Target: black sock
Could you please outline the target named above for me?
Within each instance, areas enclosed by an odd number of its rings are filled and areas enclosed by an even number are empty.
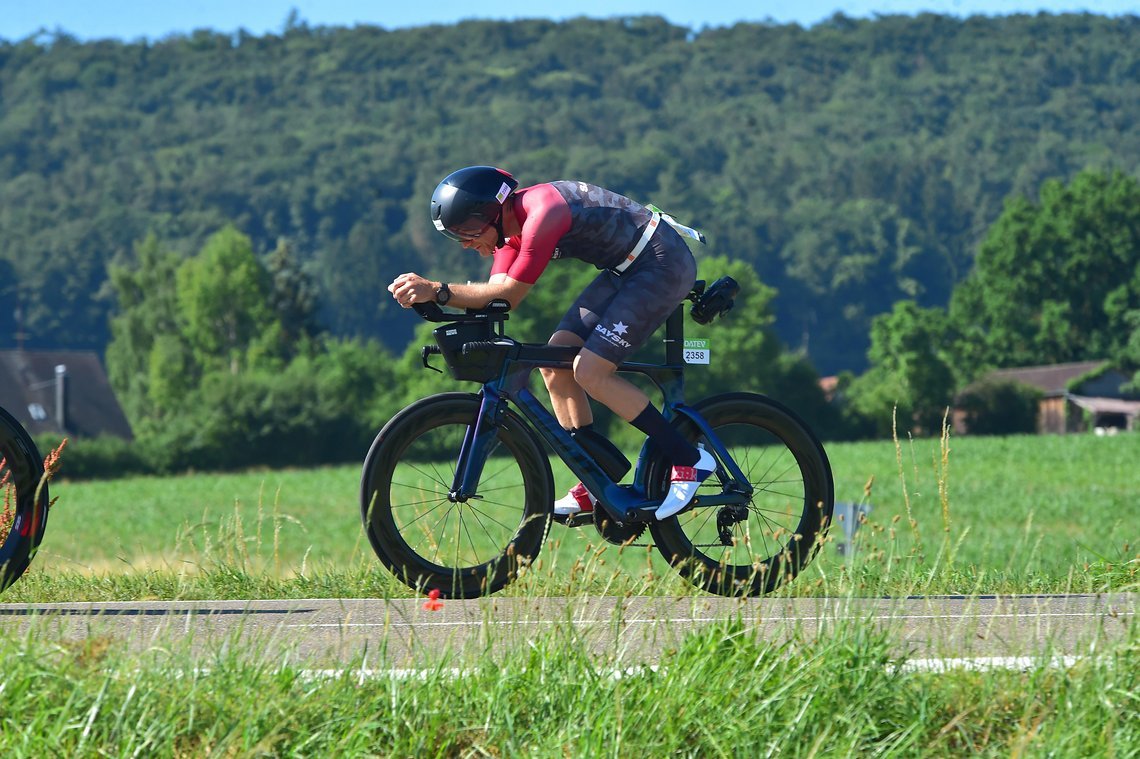
[[[649,403],[643,411],[637,416],[630,423],[649,437],[665,454],[672,462],[674,466],[693,466],[699,461],[700,453],[695,447],[681,436],[674,427],[670,425],[652,403]]]

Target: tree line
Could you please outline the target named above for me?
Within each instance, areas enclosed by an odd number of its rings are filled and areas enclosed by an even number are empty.
[[[425,213],[434,183],[457,165],[487,162],[505,166],[526,182],[565,177],[588,179],[658,205],[706,231],[711,244],[694,252],[707,280],[729,272],[745,285],[736,310],[709,329],[715,365],[691,376],[692,397],[730,388],[765,392],[789,401],[829,438],[882,434],[893,413],[920,432],[936,429],[947,404],[987,368],[1103,357],[1133,371],[1140,361],[1137,199],[1140,22],[1083,15],[956,19],[927,15],[856,21],[839,16],[812,28],[752,23],[695,32],[649,17],[608,20],[477,22],[409,30],[311,28],[293,19],[279,35],[196,33],[155,43],[77,42],[63,34],[0,44],[0,282],[5,303],[17,305],[32,347],[90,347],[104,352],[110,377],[139,436],[138,445],[91,454],[92,470],[107,469],[103,456],[143,471],[354,460],[382,421],[409,399],[453,384],[421,369],[418,351],[431,330],[394,305],[383,287],[399,272],[413,270],[451,281],[485,276],[482,264],[436,233]],[[553,265],[510,324],[515,337],[541,341],[590,270]],[[16,332],[13,309],[0,309],[0,345]],[[840,372],[839,394],[828,402],[818,375]]]
[[[858,378],[846,376],[853,408],[870,422],[868,430],[886,433],[885,409],[896,405],[923,430],[937,430],[945,411],[963,390],[972,390],[974,410],[982,415],[974,428],[996,432],[1034,431],[1036,404],[1026,403],[1026,389],[973,386],[989,369],[1083,361],[1105,360],[1134,378],[1125,390],[1140,398],[1140,181],[1124,173],[1086,170],[1069,182],[1046,180],[1038,197],[1013,196],[981,242],[973,271],[954,289],[948,307],[920,307],[913,301],[898,301],[889,313],[874,317],[871,334],[870,369]]]
[[[0,280],[5,302],[19,304],[29,346],[105,349],[111,337],[108,318],[117,308],[108,288],[108,266],[133,261],[135,243],[153,233],[176,255],[192,256],[215,231],[231,223],[263,254],[285,238],[319,294],[320,320],[338,338],[376,338],[398,353],[412,334],[382,291],[399,271],[417,269],[460,280],[483,273],[434,232],[424,210],[433,185],[451,169],[476,162],[503,165],[526,182],[582,178],[661,206],[708,233],[711,253],[747,262],[774,292],[776,335],[825,374],[866,369],[871,319],[902,299],[941,308],[972,268],[977,246],[1010,195],[1032,196],[1049,177],[1067,181],[1086,167],[1136,172],[1140,158],[1140,25],[1136,18],[1083,15],[952,18],[927,14],[864,20],[837,17],[816,26],[746,24],[693,31],[651,16],[605,20],[474,22],[400,30],[311,27],[293,18],[278,34],[196,32],[155,42],[78,41],[60,33],[0,43]],[[15,308],[0,309],[0,342],[13,344]]]
[[[1013,197],[983,240],[974,271],[952,291],[949,307],[924,307],[905,299],[872,320],[869,368],[860,375],[844,372],[832,397],[825,396],[818,373],[803,351],[789,351],[775,332],[774,292],[747,263],[725,257],[703,256],[698,274],[707,281],[728,274],[742,290],[729,314],[707,326],[689,322],[686,335],[710,341],[712,362],[687,373],[687,393],[693,398],[740,390],[768,393],[794,408],[826,439],[940,432],[950,405],[968,408],[972,432],[1032,432],[1036,409],[1031,390],[975,383],[992,368],[1100,359],[1135,374],[1132,390],[1140,397],[1140,181],[1119,172],[1086,171],[1069,183],[1046,181],[1039,198]],[[399,358],[377,341],[335,337],[319,324],[315,287],[284,242],[262,257],[254,253],[250,238],[229,225],[211,236],[196,254],[184,258],[170,252],[152,235],[137,246],[135,265],[111,267],[111,285],[118,307],[107,352],[109,375],[139,438],[134,445],[111,441],[80,446],[72,475],[130,471],[156,472],[269,465],[310,465],[358,459],[379,427],[401,407],[431,393],[455,389],[457,383],[444,373],[426,371],[419,346],[431,343],[434,325],[403,314],[418,329]],[[596,273],[591,267],[563,261],[553,263],[520,309],[509,316],[507,333],[526,342],[543,341],[566,307],[567,294],[581,290]],[[600,408],[599,427],[632,451],[639,445],[638,433]],[[660,332],[633,358],[648,361],[664,358]]]

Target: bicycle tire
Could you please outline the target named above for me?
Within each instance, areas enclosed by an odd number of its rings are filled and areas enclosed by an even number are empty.
[[[548,459],[539,441],[519,416],[509,409],[499,420],[496,440],[479,485],[479,494],[465,503],[453,503],[448,498],[463,435],[479,414],[480,397],[470,393],[446,393],[422,399],[399,412],[383,427],[370,448],[362,472],[361,499],[362,519],[370,542],[379,559],[394,576],[417,591],[437,590],[445,597],[474,598],[494,593],[515,579],[520,569],[534,561],[544,543],[553,514],[553,480]]]
[[[0,512],[4,515],[0,524],[0,591],[5,590],[24,574],[43,538],[47,520],[49,499],[47,483],[40,484],[44,474],[43,461],[31,437],[19,422],[6,411],[0,407],[0,460],[4,461],[0,469],[0,491]]]
[[[728,534],[716,522],[727,507],[694,507],[650,527],[658,549],[676,570],[696,585],[715,594],[737,596],[766,594],[795,577],[814,555],[831,520],[834,503],[832,471],[821,443],[802,420],[786,407],[764,396],[748,393],[733,393],[711,397],[695,406],[727,448],[754,488],[745,519],[730,525]],[[663,496],[668,486],[669,463],[658,456],[646,471],[650,492]],[[682,414],[673,422],[687,439],[695,443],[703,440],[696,423]],[[702,484],[697,496],[721,491],[723,483],[717,473]]]

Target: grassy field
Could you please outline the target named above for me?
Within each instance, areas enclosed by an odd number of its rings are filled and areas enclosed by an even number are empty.
[[[521,650],[457,666],[446,654],[412,675],[358,671],[376,665],[375,656],[339,674],[322,675],[291,659],[274,660],[255,645],[218,643],[215,651],[193,657],[184,638],[133,653],[120,641],[102,637],[55,644],[47,634],[0,639],[0,751],[5,756],[392,756],[423,757],[538,756],[1023,757],[1134,757],[1140,749],[1140,636],[1135,626],[1117,645],[1086,647],[1075,660],[1058,667],[1047,651],[1022,669],[935,673],[914,666],[890,644],[887,632],[852,619],[838,624],[826,635],[767,642],[738,621],[726,620],[688,635],[676,648],[663,652],[657,667],[642,667],[591,652],[568,622]]]
[[[877,592],[1007,592],[1082,591],[1136,587],[1140,572],[1140,435],[957,438],[829,444],[838,501],[865,502],[872,508],[857,537],[859,551],[849,560],[829,544],[787,593],[842,592],[848,583]],[[45,541],[30,573],[5,594],[4,601],[125,597],[269,596],[405,594],[379,566],[361,530],[357,495],[359,468],[350,466],[303,471],[272,471],[52,484],[57,499]],[[592,528],[568,530],[555,524],[536,572],[514,592],[689,592],[657,554],[642,545],[622,549],[602,542]],[[560,493],[573,481],[563,465],[553,462]]]
[[[0,751],[6,756],[257,756],[274,755],[497,756],[949,756],[1140,756],[1140,626],[1134,620],[1118,642],[1085,641],[1075,663],[1058,666],[1047,647],[1033,663],[1019,669],[935,673],[911,666],[887,629],[858,619],[842,619],[826,634],[771,641],[731,618],[693,632],[649,669],[590,651],[571,624],[535,639],[525,651],[485,656],[458,671],[448,652],[412,676],[360,676],[353,669],[378,666],[376,657],[329,676],[313,673],[292,656],[271,660],[255,643],[223,642],[204,654],[185,639],[157,641],[142,652],[110,637],[68,641],[34,625],[24,636],[0,635]],[[839,500],[871,504],[854,557],[839,556],[832,542],[784,593],[802,595],[1137,590],[1140,586],[1140,434],[1110,438],[1074,437],[893,441],[828,446]],[[331,469],[54,483],[55,506],[43,548],[28,575],[3,595],[5,602],[217,597],[408,596],[409,592],[380,568],[360,528],[356,466]],[[591,530],[554,527],[540,566],[504,592],[512,594],[695,594],[650,548],[608,546]],[[571,484],[569,474],[556,465],[560,489]]]

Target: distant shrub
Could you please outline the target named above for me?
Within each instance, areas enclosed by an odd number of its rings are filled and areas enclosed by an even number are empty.
[[[1042,394],[1038,389],[1015,381],[1003,380],[986,380],[969,387],[959,395],[956,406],[964,415],[966,429],[970,434],[985,435],[1003,435],[1036,432],[1038,409]]]
[[[109,436],[83,439],[70,438],[62,459],[58,477],[66,479],[109,479],[127,476],[152,473],[154,468],[141,446],[136,443],[121,438]],[[37,447],[42,453],[54,450],[62,440],[61,435],[37,435],[36,442]]]
[[[373,436],[398,408],[388,355],[372,345],[346,341],[331,343],[327,352],[314,357],[299,357],[279,371],[259,370],[233,374],[224,371],[210,374],[185,398],[177,413],[136,424],[134,442],[115,438],[71,439],[59,476],[74,479],[103,479],[142,474],[167,474],[191,471],[216,471],[263,467],[311,466],[363,460]],[[45,453],[59,444],[59,435],[39,438],[36,443]]]

